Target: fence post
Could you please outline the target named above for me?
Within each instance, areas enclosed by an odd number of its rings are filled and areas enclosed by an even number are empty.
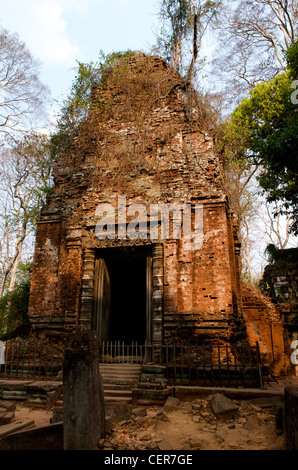
[[[263,389],[264,389],[263,379],[262,372],[262,367],[260,355],[259,342],[256,342],[257,359],[258,365],[259,374],[260,384],[260,388]]]
[[[76,333],[66,338],[64,351],[63,366],[63,406],[64,450],[96,450],[98,441],[105,436],[105,421],[104,400],[102,380],[99,370],[99,355],[98,344],[95,332],[79,329]]]

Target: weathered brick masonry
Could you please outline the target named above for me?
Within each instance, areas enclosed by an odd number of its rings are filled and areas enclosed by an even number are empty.
[[[142,339],[160,343],[177,337],[191,339],[198,337],[209,339],[219,337],[234,340],[245,339],[246,327],[243,318],[239,257],[240,248],[237,236],[237,224],[232,215],[221,182],[221,166],[210,135],[204,129],[204,113],[196,95],[184,83],[178,75],[172,73],[161,59],[140,54],[119,62],[113,71],[109,72],[103,85],[94,90],[92,106],[87,119],[70,145],[56,159],[54,170],[55,188],[42,212],[37,234],[29,313],[33,328],[56,336],[72,330],[79,324],[98,329],[101,339],[114,338],[128,336],[127,328],[137,335],[138,315],[144,317]],[[170,239],[99,239],[96,235],[96,208],[105,202],[114,206],[117,221],[119,196],[126,197],[126,210],[134,203],[144,204],[148,215],[150,204],[191,204],[193,218],[196,205],[203,205],[203,244],[198,250],[188,250],[184,238],[174,239],[172,231]],[[109,319],[106,306],[103,314],[103,302],[106,298],[114,316]],[[99,266],[99,260],[104,260],[108,274]],[[120,272],[125,286],[124,293],[118,278]],[[99,322],[108,322],[110,326],[102,327]],[[117,324],[121,324],[120,333],[115,330]],[[127,221],[136,217],[131,213]]]

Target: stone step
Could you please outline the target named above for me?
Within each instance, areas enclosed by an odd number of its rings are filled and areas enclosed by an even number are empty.
[[[105,397],[105,402],[124,402],[131,403],[132,398],[131,397],[115,396],[109,396]]]
[[[108,402],[119,402],[123,401],[131,403],[132,399],[132,390],[139,381],[141,372],[141,365],[137,364],[116,363],[112,364],[110,363],[102,364],[101,362],[99,368],[102,378],[104,390],[104,399]]]
[[[140,370],[127,369],[117,368],[99,368],[100,373],[103,374],[109,374],[107,373],[114,374],[125,374],[125,375],[129,374],[134,375],[138,375],[140,374]]]
[[[119,368],[129,370],[138,370],[141,368],[141,364],[134,364],[122,363],[118,362],[116,363],[101,363],[99,364],[99,368]]]
[[[113,396],[111,397],[117,396],[122,397],[126,397],[131,398],[132,394],[132,391],[130,390],[121,390],[117,389],[115,390],[109,389],[105,389],[104,392],[104,397]]]
[[[139,369],[126,369],[118,367],[116,368],[112,368],[110,367],[102,368],[100,366],[99,370],[102,375],[105,374],[113,374],[118,375],[116,374],[127,375],[129,374],[134,375],[139,375],[141,370]]]
[[[125,390],[132,390],[132,385],[135,385],[133,384],[121,384],[110,382],[112,383],[105,383],[104,386],[104,390],[120,390],[118,389]]]
[[[104,397],[105,401],[119,402],[124,401],[128,403],[132,401],[132,390],[139,381],[141,370],[141,366],[137,364],[127,364],[125,363],[121,364],[117,363],[113,364],[108,363],[104,364],[99,365],[100,374],[101,373],[104,390]],[[59,407],[63,407],[63,391],[55,405]]]
[[[124,376],[120,377],[109,375],[111,376],[104,376],[102,377],[102,381],[104,384],[107,383],[118,383],[119,385],[123,384],[124,385],[129,384],[133,384],[139,381],[139,377],[126,377]]]

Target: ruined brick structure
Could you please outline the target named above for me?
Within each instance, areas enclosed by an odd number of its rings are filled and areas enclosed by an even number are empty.
[[[158,344],[177,338],[191,340],[198,338],[211,340],[218,337],[234,341],[245,338],[240,278],[239,245],[237,237],[237,225],[230,211],[226,195],[222,188],[220,161],[215,151],[212,138],[205,130],[204,113],[198,97],[160,58],[138,54],[122,61],[106,75],[102,85],[94,90],[92,103],[88,118],[81,126],[75,138],[56,159],[54,168],[55,186],[42,213],[37,232],[29,311],[33,331],[42,331],[56,336],[81,325],[97,331],[100,340],[149,341]],[[184,238],[175,237],[171,228],[169,239],[119,237],[119,231],[127,227],[117,226],[116,237],[99,239],[96,229],[99,218],[96,210],[102,203],[114,206],[116,223],[120,211],[119,195],[127,206],[120,209],[127,214],[127,224],[137,216],[131,212],[134,204],[143,204],[149,216],[150,205],[157,204],[169,207],[173,204],[191,204],[192,223],[194,227],[195,207],[202,208],[203,222],[203,239],[199,248],[190,250]],[[140,214],[143,230],[149,231],[147,218]],[[156,220],[160,230],[161,219]]]
[[[272,255],[272,263],[268,264],[264,270],[263,281],[264,292],[271,300],[274,304],[275,308],[278,313],[283,325],[284,344],[286,355],[289,358],[293,352],[291,348],[292,342],[298,340],[298,248],[290,248],[292,249],[277,250]],[[298,376],[298,366],[291,363],[290,368],[292,373]]]

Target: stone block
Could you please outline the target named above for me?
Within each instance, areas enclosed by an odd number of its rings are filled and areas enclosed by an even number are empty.
[[[136,417],[143,417],[147,416],[147,409],[144,407],[140,407],[132,409],[132,414]]]
[[[218,393],[214,394],[210,400],[210,405],[212,410],[215,415],[221,417],[225,417],[233,415],[237,413],[238,409],[238,407],[232,403],[232,401],[228,399],[225,395]]]
[[[286,450],[298,450],[298,387],[285,387],[284,400],[285,407],[284,412],[284,420],[285,440]]]
[[[4,412],[0,410],[0,426],[8,424],[12,422],[15,416],[15,414],[14,412],[4,411]]]
[[[113,423],[118,423],[120,422],[129,420],[131,416],[130,413],[129,409],[129,405],[125,402],[118,402],[114,403],[113,402],[109,403],[106,403],[105,408],[105,415],[111,419]]]
[[[164,408],[168,410],[172,410],[176,408],[180,403],[180,399],[174,397],[168,396],[166,400],[164,406]]]

